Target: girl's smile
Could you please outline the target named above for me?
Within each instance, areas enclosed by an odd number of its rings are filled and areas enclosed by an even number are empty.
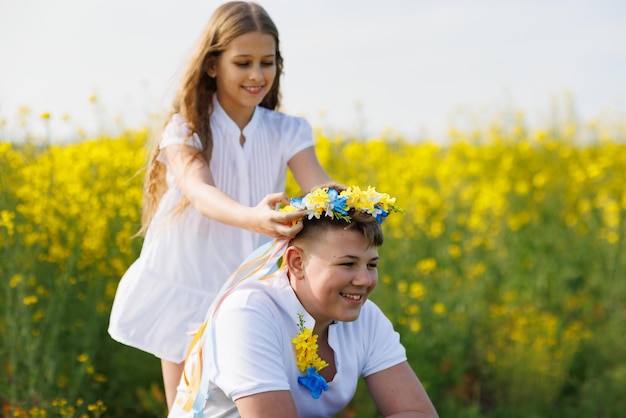
[[[258,94],[262,93],[263,91],[264,86],[263,85],[254,87],[246,86],[242,87],[251,94],[255,95]]]
[[[250,32],[239,36],[232,40],[213,64],[207,71],[208,75],[215,78],[217,86],[217,97],[222,107],[233,121],[243,130],[251,118],[255,107],[260,104],[273,85],[276,75],[276,44],[273,36],[259,32]]]

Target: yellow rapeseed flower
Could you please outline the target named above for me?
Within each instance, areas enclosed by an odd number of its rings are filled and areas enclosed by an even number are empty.
[[[426,289],[424,285],[423,284],[418,282],[415,282],[410,284],[409,290],[409,294],[411,298],[419,300],[423,298],[424,297],[426,293]]]
[[[41,309],[39,309],[33,313],[32,317],[32,321],[35,323],[37,323],[41,321],[42,318],[43,320],[44,315],[44,311]]]
[[[421,274],[426,276],[430,274],[436,268],[437,264],[437,263],[436,259],[432,258],[421,259],[417,264],[416,267],[421,273]]]
[[[414,333],[418,333],[421,329],[421,322],[417,319],[413,318],[415,319],[411,319],[409,323],[409,327],[410,331]]]
[[[96,373],[95,375],[94,373],[93,379],[95,382],[102,383],[106,382],[107,380],[106,376],[100,373]]]
[[[23,304],[28,306],[31,305],[32,305],[38,302],[38,297],[35,295],[28,295],[30,296],[25,296],[23,299]]]
[[[448,247],[448,252],[452,258],[457,259],[461,256],[462,252],[461,247],[458,245],[454,244],[449,246]]]
[[[2,227],[6,228],[7,234],[11,238],[14,234],[15,227],[14,222],[15,216],[15,212],[7,210],[2,210],[0,213],[0,228]]]
[[[13,275],[9,282],[9,286],[12,288],[15,288],[21,282],[23,278],[21,274],[16,274],[14,275]]]
[[[406,311],[406,313],[409,315],[414,315],[418,313],[419,313],[420,309],[419,305],[415,304],[410,304]]]
[[[446,312],[446,308],[444,304],[439,302],[438,302],[434,304],[432,308],[433,312],[439,315],[444,315]]]
[[[107,409],[102,400],[98,400],[96,403],[88,405],[88,410],[92,412],[105,412]]]

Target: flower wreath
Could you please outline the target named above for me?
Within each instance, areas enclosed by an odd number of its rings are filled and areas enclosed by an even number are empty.
[[[289,205],[279,209],[284,212],[294,212],[300,210],[305,211],[308,219],[314,218],[319,219],[323,215],[332,218],[341,219],[350,222],[349,210],[361,211],[370,214],[380,223],[388,216],[390,212],[401,212],[401,209],[395,205],[396,199],[385,193],[379,193],[371,186],[366,190],[362,190],[356,186],[352,186],[343,191],[339,192],[334,188],[330,187],[324,187],[315,189],[301,198],[292,198]]]

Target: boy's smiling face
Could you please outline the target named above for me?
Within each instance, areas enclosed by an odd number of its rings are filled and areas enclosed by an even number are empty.
[[[330,228],[304,240],[295,239],[286,254],[290,275],[290,282],[299,300],[316,321],[316,328],[327,326],[334,320],[347,322],[356,320],[364,303],[377,284],[378,278],[377,268],[379,261],[377,248],[370,245],[366,238],[358,231],[338,228]]]

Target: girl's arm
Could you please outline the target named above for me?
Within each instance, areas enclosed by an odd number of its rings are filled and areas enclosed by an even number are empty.
[[[332,180],[321,165],[316,155],[314,146],[304,149],[296,154],[289,160],[288,165],[296,181],[304,193],[308,192],[315,187],[331,182]]]
[[[284,193],[277,193],[268,195],[255,207],[249,207],[240,203],[217,188],[207,163],[201,158],[197,157],[197,149],[188,145],[170,145],[164,148],[164,152],[174,176],[183,193],[193,206],[203,215],[219,222],[256,232],[275,238],[285,239],[294,237],[301,228],[301,224],[292,225],[292,221],[302,217],[301,213],[291,213],[279,212],[275,210],[276,204],[281,202],[288,203]]]
[[[371,375],[364,379],[372,396],[380,412],[386,417],[399,417],[431,418],[438,417],[437,413],[425,390],[407,361]]]
[[[270,416],[274,418],[297,418],[298,414],[292,397],[289,391],[270,391],[256,394],[240,398],[235,401],[239,413],[242,418],[262,418]]]

